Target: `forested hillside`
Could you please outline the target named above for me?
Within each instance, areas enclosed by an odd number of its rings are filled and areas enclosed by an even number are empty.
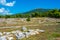
[[[35,9],[28,12],[22,13],[17,13],[13,15],[0,15],[0,18],[20,18],[33,17],[51,17],[56,18],[60,18],[60,10],[58,9]]]

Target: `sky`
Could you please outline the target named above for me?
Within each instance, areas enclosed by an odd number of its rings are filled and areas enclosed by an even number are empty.
[[[0,14],[10,14],[21,13],[25,12],[38,8],[51,9],[56,9],[54,8],[59,9],[60,9],[60,0],[0,0]]]

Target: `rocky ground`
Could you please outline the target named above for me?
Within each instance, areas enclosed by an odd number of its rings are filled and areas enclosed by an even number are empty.
[[[36,35],[40,33],[44,33],[45,31],[46,30],[34,29],[35,30],[31,29],[27,29],[26,27],[22,27],[22,28],[21,32],[20,30],[17,30],[9,32],[0,32],[0,40],[20,40],[24,38],[27,38],[31,36]]]
[[[24,26],[28,28],[29,29],[36,29],[45,30],[45,32],[43,33],[38,34],[38,35],[31,36],[28,38],[24,38],[20,40],[60,40],[60,19],[56,18],[31,18],[31,21],[27,22],[26,19],[27,18],[7,18],[9,19],[0,18],[0,32],[9,32],[17,30],[21,30],[21,27]]]

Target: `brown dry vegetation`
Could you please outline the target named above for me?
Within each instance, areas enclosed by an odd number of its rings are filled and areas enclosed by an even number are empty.
[[[57,38],[60,38],[59,34],[60,36],[60,19],[50,18],[31,18],[31,21],[27,22],[26,19],[27,18],[20,19],[22,18],[8,18],[10,19],[5,19],[5,21],[4,22],[0,22],[1,26],[0,24],[0,27],[11,27],[12,26],[14,28],[0,28],[1,33],[3,31],[10,31],[17,30],[21,30],[21,27],[24,26],[25,26],[29,29],[41,29],[45,30],[45,33],[41,33],[38,35],[30,36],[29,38],[25,38],[21,40],[60,40],[60,39]],[[23,21],[23,19],[24,19],[24,20]],[[19,27],[18,28],[18,26],[19,26]],[[16,29],[16,27],[17,27],[17,28]]]

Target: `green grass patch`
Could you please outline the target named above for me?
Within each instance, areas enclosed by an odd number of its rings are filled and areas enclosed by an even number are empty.
[[[54,37],[60,37],[60,33],[56,33],[56,32],[51,35]]]

